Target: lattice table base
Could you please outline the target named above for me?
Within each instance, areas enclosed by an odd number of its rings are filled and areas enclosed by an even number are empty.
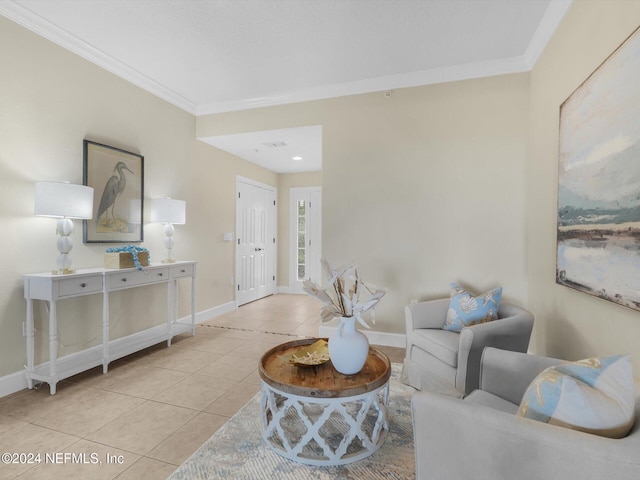
[[[372,454],[381,447],[389,431],[387,412],[389,397],[389,382],[376,389],[364,394],[340,398],[314,398],[282,392],[263,381],[261,406],[263,425],[263,438],[275,452],[294,461],[311,465],[339,465],[351,463],[362,459]]]

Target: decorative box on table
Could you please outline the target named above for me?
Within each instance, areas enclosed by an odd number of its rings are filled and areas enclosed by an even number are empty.
[[[115,252],[113,253],[104,253],[104,267],[106,268],[115,269],[134,268],[137,266],[134,264],[132,252]],[[149,252],[139,252],[138,255],[140,266],[149,266]]]

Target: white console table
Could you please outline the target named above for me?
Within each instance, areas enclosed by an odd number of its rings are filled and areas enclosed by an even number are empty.
[[[28,388],[32,390],[34,380],[48,382],[50,386],[50,393],[55,395],[57,382],[63,379],[102,364],[104,373],[108,372],[108,364],[112,361],[165,340],[170,347],[173,336],[189,331],[195,334],[195,287],[196,261],[178,261],[170,264],[153,264],[140,270],[134,269],[111,269],[99,268],[79,270],[73,274],[61,275],[45,273],[23,275],[24,285],[24,295],[27,303],[26,318],[26,350],[27,356],[26,375]],[[167,315],[166,326],[155,327],[123,338],[109,341],[109,292],[149,285],[167,283]],[[102,323],[102,345],[57,359],[58,348],[56,303],[60,300],[99,293],[103,294]],[[34,366],[34,334],[33,300],[44,300],[49,302],[49,365]],[[186,277],[191,277],[191,321],[187,323],[177,321],[177,280]]]

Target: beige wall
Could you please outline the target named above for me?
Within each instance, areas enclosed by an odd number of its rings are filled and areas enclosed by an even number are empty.
[[[25,312],[21,274],[55,269],[56,247],[55,220],[33,216],[34,182],[41,180],[82,182],[82,142],[85,138],[145,155],[145,198],[168,196],[187,201],[187,224],[176,228],[175,257],[198,260],[197,311],[203,311],[234,300],[234,291],[228,280],[234,275],[232,242],[222,242],[222,232],[235,230],[235,178],[237,174],[276,186],[278,175],[196,141],[194,117],[0,16],[0,144],[0,217],[4,232],[1,243],[2,273],[0,280],[0,376],[22,370],[25,360],[25,349],[22,328]],[[112,339],[161,323],[165,320],[166,288],[159,286],[114,293],[111,297]],[[101,295],[59,302],[60,356],[100,343]],[[75,245],[72,252],[76,269],[101,266],[105,245],[82,244],[82,224],[76,221]],[[146,224],[144,244],[157,262],[165,255],[162,226],[155,224]],[[48,334],[44,302],[37,302],[37,360],[47,360]],[[189,305],[189,286],[187,282],[180,285],[180,303]]]
[[[323,255],[335,263],[345,263],[355,260],[364,279],[390,290],[377,311],[376,331],[404,333],[403,308],[411,299],[448,296],[449,281],[458,280],[480,290],[503,284],[505,299],[522,305],[527,302],[524,208],[528,113],[528,73],[398,90],[390,100],[377,93],[206,116],[197,118],[197,136],[205,136],[321,124],[323,128],[323,165],[322,180],[323,202]]]
[[[231,277],[235,277],[235,242],[223,241],[223,233],[235,231],[236,214],[235,209],[236,187],[236,176],[246,177],[265,184],[277,187],[279,175],[196,140],[196,154],[193,165],[184,166],[191,172],[188,184],[201,195],[200,199],[193,202],[194,206],[192,217],[201,228],[192,232],[193,251],[198,253],[202,260],[207,259],[198,265],[198,286],[202,288],[202,296],[210,307],[222,305],[235,299],[234,286],[230,284]],[[202,274],[211,275],[212,281],[203,286]],[[200,307],[199,302],[198,310],[205,310]]]
[[[632,352],[636,372],[640,372],[640,313],[556,284],[555,279],[559,106],[640,24],[640,1],[578,1],[573,4],[561,25],[531,74],[531,108],[529,161],[527,171],[527,236],[529,304],[536,317],[532,347],[538,352],[569,359],[614,353]]]

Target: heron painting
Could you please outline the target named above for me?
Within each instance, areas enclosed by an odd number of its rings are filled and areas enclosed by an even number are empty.
[[[108,180],[103,190],[97,214],[96,223],[96,227],[97,231],[103,230],[114,231],[125,231],[127,224],[121,219],[116,217],[114,212],[116,200],[124,191],[126,187],[126,178],[123,170],[133,173],[124,162],[120,161],[116,165],[114,169],[114,174]],[[109,217],[109,210],[111,214],[111,220]]]
[[[84,243],[98,242],[103,243],[139,242],[143,241],[142,228],[143,168],[144,158],[140,155],[112,147],[85,140],[84,145],[84,184],[94,188],[94,211],[93,220],[84,222]]]

